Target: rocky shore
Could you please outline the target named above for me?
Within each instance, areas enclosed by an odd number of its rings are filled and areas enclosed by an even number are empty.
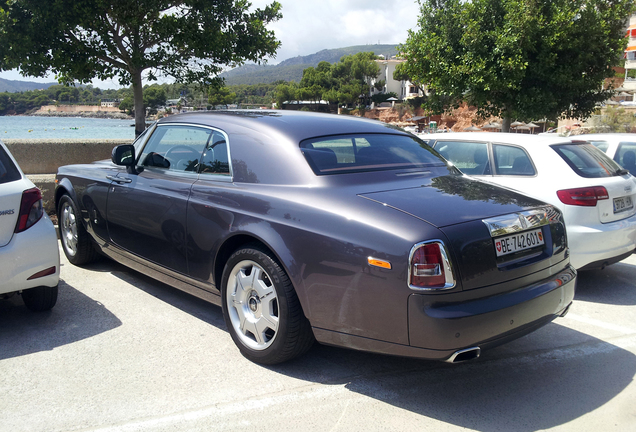
[[[113,112],[99,111],[91,112],[87,111],[67,112],[60,112],[52,111],[48,112],[36,111],[31,113],[25,114],[30,116],[45,117],[78,117],[93,118],[116,119],[120,119],[125,120],[130,119],[134,119],[133,117],[122,112]]]

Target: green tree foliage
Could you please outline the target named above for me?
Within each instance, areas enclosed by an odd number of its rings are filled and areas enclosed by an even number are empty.
[[[236,98],[236,93],[231,92],[226,86],[212,86],[209,90],[208,103],[214,107],[220,105],[224,105],[226,106],[233,103]]]
[[[294,82],[285,83],[279,84],[276,88],[274,97],[278,108],[280,109],[284,109],[284,102],[293,101],[297,99],[298,84]]]
[[[249,12],[250,3],[244,0],[1,0],[0,4],[0,69],[4,70],[19,67],[24,76],[43,76],[50,71],[54,72],[60,82],[70,84],[75,82],[88,83],[94,78],[107,79],[118,77],[121,86],[132,84],[136,117],[136,132],[141,133],[145,126],[142,75],[152,82],[160,74],[173,77],[180,82],[197,82],[206,86],[214,82],[223,65],[239,65],[248,60],[258,62],[268,55],[274,55],[280,43],[266,25],[280,18],[280,3],[274,2],[264,8]]]
[[[144,87],[143,97],[144,103],[144,108],[148,110],[150,114],[151,113],[156,113],[158,107],[165,105],[167,99],[165,91],[162,87],[163,86],[155,85]]]
[[[323,60],[315,67],[309,67],[304,69],[302,78],[298,87],[291,83],[278,85],[276,92],[276,101],[280,108],[283,101],[301,100],[316,101],[325,100],[333,104],[357,104],[360,100],[360,95],[368,100],[371,87],[371,81],[379,75],[379,67],[375,61],[378,57],[371,52],[361,52],[351,55],[343,56],[338,63],[331,64]]]
[[[401,73],[413,82],[426,84],[431,95],[425,102],[426,107],[438,113],[455,108],[464,101],[478,108],[478,114],[485,116],[495,115],[504,118],[504,129],[512,118],[530,120],[539,118],[586,117],[593,111],[597,103],[607,99],[611,94],[611,90],[602,88],[603,80],[614,75],[612,68],[620,63],[625,45],[624,31],[626,19],[634,9],[634,0],[471,0],[422,0],[417,32],[412,30],[401,50],[407,61]]]

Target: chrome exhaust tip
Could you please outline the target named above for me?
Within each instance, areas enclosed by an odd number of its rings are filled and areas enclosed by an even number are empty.
[[[459,363],[467,361],[476,359],[480,356],[481,350],[479,347],[473,347],[459,350],[452,354],[445,362],[452,363]]]

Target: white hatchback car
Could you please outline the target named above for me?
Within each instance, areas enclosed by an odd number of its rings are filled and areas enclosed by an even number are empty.
[[[453,133],[428,135],[421,137],[464,173],[489,182],[515,189],[558,207],[564,214],[570,248],[572,265],[578,269],[597,269],[624,259],[636,250],[636,209],[634,205],[636,188],[636,179],[601,151],[586,141],[577,141],[570,138],[502,133]]]
[[[604,152],[611,158],[618,163],[624,168],[628,170],[632,175],[636,176],[636,134],[626,133],[617,133],[613,134],[589,134],[570,137],[570,139],[579,140],[583,139],[591,143]]]
[[[4,144],[0,141],[0,276],[0,298],[5,298],[20,293],[27,308],[36,311],[50,310],[57,302],[60,264],[57,236],[53,224],[43,209],[41,192],[31,181],[24,176],[17,163]]]

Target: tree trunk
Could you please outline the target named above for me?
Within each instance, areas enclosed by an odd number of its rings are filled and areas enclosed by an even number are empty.
[[[507,115],[503,117],[502,124],[502,132],[508,132],[510,131],[511,119],[509,115]]]
[[[136,71],[131,74],[132,78],[134,101],[135,125],[135,136],[138,136],[144,131],[146,126],[145,121],[146,116],[145,111],[143,99],[142,75],[141,71]]]

